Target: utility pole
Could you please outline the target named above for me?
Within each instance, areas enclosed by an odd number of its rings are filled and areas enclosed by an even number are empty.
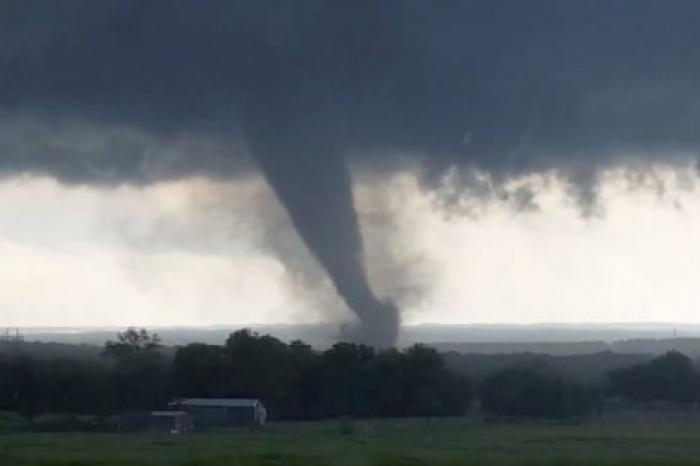
[[[24,337],[18,328],[11,328],[7,327],[0,334],[0,342],[3,346],[7,346],[8,352],[14,355],[19,353],[21,345],[24,341]]]

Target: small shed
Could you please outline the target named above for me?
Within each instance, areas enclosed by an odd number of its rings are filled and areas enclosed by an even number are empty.
[[[150,413],[149,422],[149,430],[157,432],[168,432],[174,434],[185,433],[192,432],[194,427],[192,415],[186,411],[180,410],[178,411],[154,411]]]
[[[169,404],[170,408],[186,411],[192,415],[194,425],[199,429],[222,427],[241,427],[258,428],[266,424],[267,412],[263,404],[258,399],[220,398],[185,398],[173,401]]]

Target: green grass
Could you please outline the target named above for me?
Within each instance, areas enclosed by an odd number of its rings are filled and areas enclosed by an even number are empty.
[[[561,425],[531,422],[519,423],[484,423],[476,418],[425,420],[386,420],[356,421],[354,435],[341,435],[340,422],[296,423],[275,423],[260,432],[238,431],[177,436],[132,434],[57,434],[17,433],[0,435],[0,466],[101,466],[124,465],[147,466],[163,465],[200,466],[331,466],[395,466],[522,465],[679,466],[700,464],[700,414],[682,416],[676,415],[647,414],[618,416],[577,425]]]
[[[7,432],[15,432],[19,431],[28,430],[29,426],[28,421],[24,418],[14,413],[0,411],[0,434]]]

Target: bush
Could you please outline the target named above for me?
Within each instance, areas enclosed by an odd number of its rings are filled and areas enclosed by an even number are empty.
[[[608,372],[611,394],[638,402],[665,401],[677,403],[693,403],[696,399],[697,381],[698,377],[689,358],[679,352],[673,351],[658,357],[646,364],[641,364]]]
[[[498,372],[487,378],[480,384],[479,391],[483,410],[501,416],[517,416],[539,418],[555,418],[559,419],[584,417],[590,413],[593,404],[591,395],[583,386],[563,379],[561,375],[547,368],[539,366],[508,368]]]

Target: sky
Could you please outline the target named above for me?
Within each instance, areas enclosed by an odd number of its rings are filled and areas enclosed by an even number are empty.
[[[437,3],[414,0],[305,1],[90,1],[0,0],[0,147],[2,319],[8,325],[123,325],[300,322],[354,320],[343,336],[380,347],[395,345],[401,322],[564,322],[678,320],[695,322],[695,247],[700,107],[699,4],[688,0],[561,1],[449,0]]]
[[[600,194],[605,213],[584,218],[563,187],[555,181],[537,194],[537,210],[522,211],[506,201],[492,200],[467,212],[436,207],[432,194],[421,190],[411,173],[394,174],[389,182],[366,179],[356,185],[357,203],[369,252],[368,264],[379,293],[398,297],[408,324],[429,323],[637,322],[641,321],[700,322],[697,284],[700,273],[700,192],[694,172],[687,170],[679,172],[661,171],[642,186],[631,187],[619,174],[609,174]],[[201,178],[139,187],[96,188],[89,186],[64,186],[50,177],[14,177],[0,182],[0,247],[3,259],[0,265],[3,326],[149,326],[319,322],[351,319],[325,277],[300,282],[283,260],[260,239],[247,202],[223,209],[218,198],[258,199],[258,205],[277,210],[285,237],[295,233],[261,177],[237,183],[215,183]],[[387,236],[400,249],[389,266],[381,259]],[[314,261],[307,253],[297,261],[312,270]],[[391,266],[404,269],[398,279]],[[669,187],[659,193],[659,182]],[[314,292],[304,289],[313,282]],[[300,243],[289,247],[304,250]]]

